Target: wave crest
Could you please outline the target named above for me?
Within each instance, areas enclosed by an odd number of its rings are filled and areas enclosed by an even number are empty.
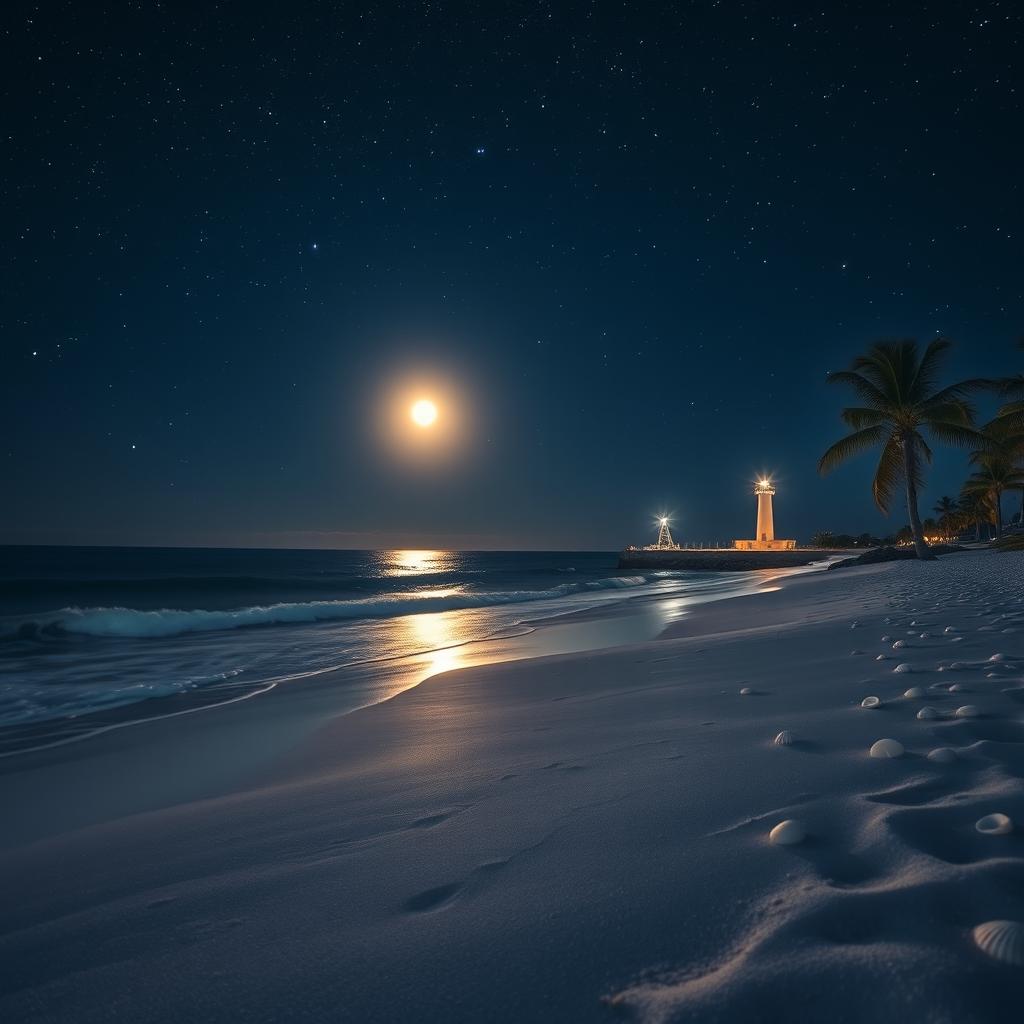
[[[18,624],[15,635],[37,630],[99,637],[156,638],[190,633],[226,630],[253,626],[351,619],[380,618],[549,600],[600,590],[615,590],[640,586],[650,582],[645,576],[607,578],[582,584],[568,584],[542,591],[514,591],[473,594],[461,592],[426,595],[399,595],[370,599],[278,603],[227,610],[181,609],[145,610],[121,607],[67,608]]]

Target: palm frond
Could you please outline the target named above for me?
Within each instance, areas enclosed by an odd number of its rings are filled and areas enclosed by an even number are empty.
[[[933,460],[933,453],[921,434],[914,432],[912,442],[917,450],[919,450],[926,464],[930,465]],[[914,482],[923,487],[924,482],[919,470]],[[917,463],[918,467],[921,465]]]
[[[883,448],[872,482],[872,491],[876,505],[884,514],[888,514],[894,493],[905,476],[902,447],[894,436],[890,436]]]
[[[960,384],[952,385],[924,398],[918,405],[922,416],[937,414],[939,410],[948,409],[958,409],[956,416],[962,416],[964,423],[971,423],[974,419],[974,406],[965,398],[969,390],[962,381]]]
[[[1006,421],[1007,426],[1011,429],[1024,431],[1024,401],[1010,403],[1001,407],[997,414],[997,419]]]
[[[858,407],[852,407],[842,410],[841,417],[852,429],[859,430],[884,423],[888,418],[886,413],[877,409]]]
[[[852,370],[858,372],[870,381],[885,397],[887,405],[900,404],[902,368],[902,342],[883,340],[871,346],[865,355],[857,357],[850,366]]]
[[[916,368],[908,392],[908,396],[928,395],[934,389],[940,367],[952,343],[947,339],[940,337],[934,339],[929,343]],[[912,354],[916,357],[916,345],[913,345]]]
[[[888,433],[887,428],[883,425],[877,425],[853,432],[833,444],[823,455],[819,461],[818,470],[821,475],[827,474],[851,457],[869,448],[884,442]]]
[[[861,374],[853,370],[833,371],[827,375],[827,382],[834,384],[844,384],[852,387],[859,397],[868,403],[870,407],[882,409],[889,405],[889,399],[876,385]]]
[[[1007,378],[996,381],[998,393],[1005,397],[1019,397],[1024,398],[1024,374],[1020,374]]]
[[[983,433],[960,422],[952,422],[936,418],[927,420],[926,426],[932,436],[943,443],[959,447],[967,447],[984,443],[984,437]]]

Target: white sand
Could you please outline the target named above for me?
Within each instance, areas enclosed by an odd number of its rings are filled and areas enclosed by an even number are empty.
[[[0,808],[14,822],[0,855],[0,1019],[7,1021],[609,1021],[1001,1021],[1018,1019],[1024,969],[995,962],[972,946],[971,928],[994,917],[1024,920],[1024,556],[984,552],[794,578],[779,591],[707,605],[674,628],[675,636],[640,646],[448,672],[379,706],[327,720],[298,689],[179,720],[123,730],[3,768]],[[103,799],[103,787],[130,788],[162,787],[170,808],[110,818],[132,801]],[[795,847],[769,845],[768,830],[786,818],[800,819],[810,836]],[[973,824],[996,811],[1020,823],[1010,836],[982,836]],[[908,752],[899,760],[871,759],[867,748],[883,736],[898,739]],[[956,749],[952,765],[924,758],[936,746]],[[271,753],[262,759],[237,754],[265,740]],[[871,693],[885,701],[877,711],[858,706]],[[925,700],[900,697],[910,685],[925,688]],[[980,711],[976,718],[950,717],[968,703]],[[926,704],[941,712],[934,721],[915,718]],[[773,744],[780,730],[792,730],[794,745]]]

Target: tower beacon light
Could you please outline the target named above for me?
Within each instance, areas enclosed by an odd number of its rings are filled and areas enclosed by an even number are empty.
[[[787,550],[796,548],[796,540],[776,539],[774,532],[773,507],[772,499],[776,492],[776,488],[770,478],[763,477],[756,480],[754,492],[757,498],[757,517],[756,534],[754,540],[734,540],[734,548],[744,550]]]

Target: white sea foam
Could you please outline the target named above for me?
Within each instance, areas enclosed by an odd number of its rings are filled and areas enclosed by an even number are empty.
[[[123,607],[67,608],[35,618],[35,624],[40,628],[61,630],[68,633],[104,637],[151,638],[273,624],[306,623],[334,620],[381,618],[550,600],[602,590],[617,590],[642,586],[649,582],[644,576],[610,578],[579,585],[566,585],[542,591],[515,591],[484,593],[465,592],[459,589],[353,600],[278,603],[225,610],[185,609],[143,610]]]

